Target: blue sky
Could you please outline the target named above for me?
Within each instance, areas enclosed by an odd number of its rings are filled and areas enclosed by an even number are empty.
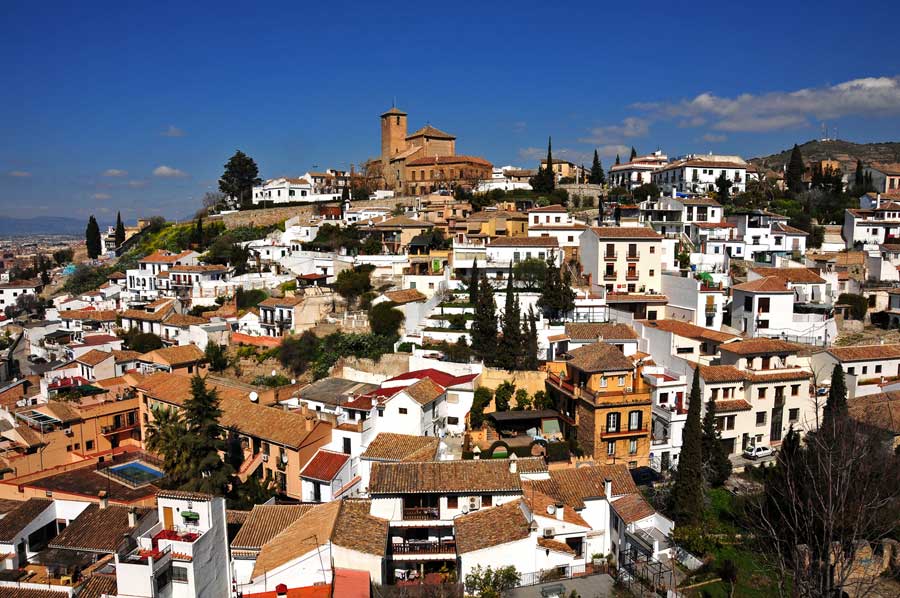
[[[886,24],[900,21],[900,2],[753,3],[639,3],[457,2],[430,7],[428,3],[182,2],[4,2],[0,7],[4,80],[0,97],[0,216],[70,215],[81,219],[94,212],[105,223],[119,210],[128,218],[158,214],[182,219],[196,209],[204,192],[215,188],[224,163],[238,147],[258,160],[262,176],[298,175],[312,168],[356,164],[379,152],[378,116],[393,100],[410,115],[410,129],[429,123],[457,135],[457,152],[485,156],[497,165],[533,166],[552,134],[556,155],[586,162],[596,146],[607,166],[617,151],[662,149],[671,155],[693,152],[737,153],[746,157],[770,153],[821,135],[821,120],[838,127],[839,137],[857,142],[900,140],[900,54]]]

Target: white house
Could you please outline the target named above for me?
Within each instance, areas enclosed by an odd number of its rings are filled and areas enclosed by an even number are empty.
[[[779,337],[812,344],[829,345],[836,337],[837,333],[833,305],[824,301],[824,292],[806,294],[808,285],[794,283],[777,274],[755,279],[732,287],[731,321],[733,326],[749,337]],[[825,284],[813,284],[812,289],[822,288]]]
[[[17,280],[0,283],[0,313],[7,307],[15,306],[18,299],[24,295],[36,295],[42,286],[38,280]]]
[[[651,154],[644,156],[637,157],[627,163],[614,165],[609,170],[608,183],[610,187],[623,187],[630,190],[652,182],[652,173],[662,168],[668,164],[668,156],[657,150]]]
[[[746,190],[748,163],[738,156],[713,155],[693,156],[673,162],[653,172],[650,179],[665,195],[674,191],[678,192],[701,193],[717,190],[716,181],[723,173],[731,183],[731,194],[741,193]]]

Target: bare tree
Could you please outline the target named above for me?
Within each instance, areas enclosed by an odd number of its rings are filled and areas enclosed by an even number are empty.
[[[874,595],[881,571],[880,560],[866,558],[895,528],[900,505],[900,461],[883,437],[857,418],[845,416],[827,420],[819,431],[808,434],[802,443],[793,429],[785,439],[775,468],[768,474],[764,491],[749,513],[760,547],[760,552],[777,574],[779,594],[812,598],[833,598],[844,593],[853,596]]]
[[[202,205],[206,210],[207,214],[223,208],[226,204],[227,198],[224,193],[217,191],[211,191],[205,193],[202,199]]]

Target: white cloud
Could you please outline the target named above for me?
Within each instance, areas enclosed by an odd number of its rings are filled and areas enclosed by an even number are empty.
[[[111,199],[111,195],[110,195],[106,193],[96,193],[94,194],[93,195],[93,199],[98,200],[106,200]]]
[[[14,170],[7,172],[8,176],[16,178],[24,178],[31,177],[31,173],[27,171]]]
[[[552,157],[572,162],[576,164],[583,163],[588,164],[592,159],[593,154],[567,148],[552,148]],[[547,152],[547,148],[530,147],[525,148],[521,148],[518,152],[519,157],[524,160],[533,160],[538,161],[546,157]]]
[[[693,98],[676,102],[659,102],[635,104],[633,108],[645,111],[657,118],[677,119],[685,126],[697,126],[711,120],[714,130],[740,132],[763,132],[808,125],[814,120],[834,119],[849,115],[866,116],[883,116],[900,114],[900,76],[859,78],[830,86],[759,94],[742,94],[732,97],[721,97],[705,92]]]
[[[597,144],[609,144],[621,142],[623,139],[647,136],[649,132],[649,121],[643,118],[635,117],[628,117],[623,120],[621,125],[613,125],[597,127],[590,129],[588,137],[580,138],[578,142]]]
[[[162,136],[171,137],[182,137],[186,135],[185,131],[173,125],[169,125],[167,129],[162,132]]]
[[[153,170],[153,175],[158,177],[167,178],[177,178],[189,176],[186,173],[176,168],[174,168],[164,165],[162,165]]]
[[[527,127],[527,123],[524,121],[517,121],[512,124],[512,131],[515,133],[522,133],[526,131]]]
[[[599,146],[597,149],[599,157],[604,158],[612,158],[616,155],[620,155],[620,157],[626,160],[630,157],[630,152],[631,148],[629,146],[618,144],[610,144]]]
[[[128,181],[127,185],[130,187],[135,188],[140,188],[146,186],[147,182],[142,180],[130,180],[132,181]]]
[[[122,177],[127,175],[129,173],[125,170],[112,168],[104,171],[103,174],[104,177]]]
[[[716,143],[723,142],[727,140],[727,136],[725,135],[715,134],[711,133],[707,133],[701,137],[702,140],[708,142],[712,143]]]

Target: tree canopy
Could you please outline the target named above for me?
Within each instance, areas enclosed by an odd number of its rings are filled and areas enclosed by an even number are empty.
[[[219,190],[228,197],[235,201],[238,207],[248,207],[252,202],[252,187],[261,183],[258,166],[252,158],[238,149],[224,166],[224,171],[219,180]]]
[[[85,237],[87,252],[89,259],[95,259],[100,255],[102,247],[100,230],[96,218],[91,214],[86,228]]]

